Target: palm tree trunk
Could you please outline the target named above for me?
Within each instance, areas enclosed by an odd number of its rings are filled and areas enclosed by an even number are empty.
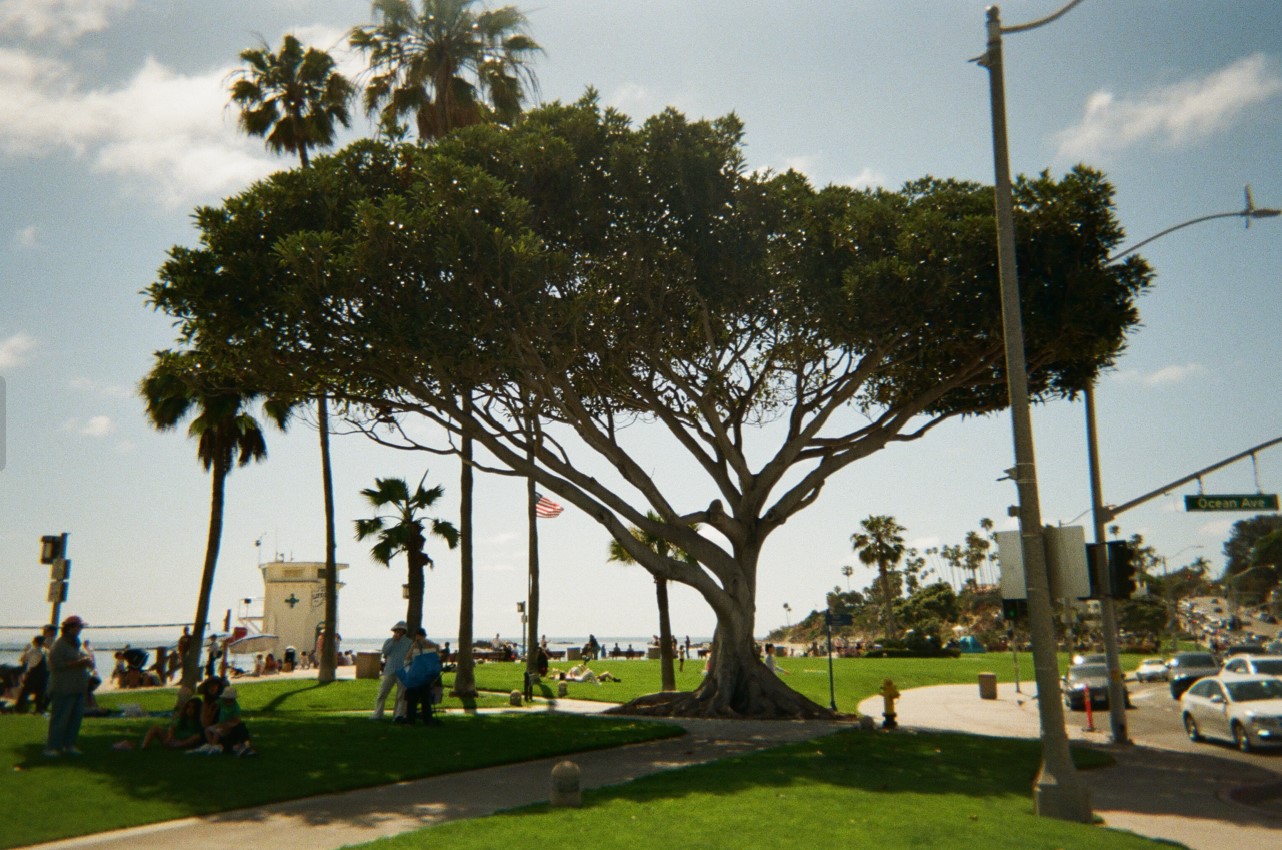
[[[425,541],[419,536],[410,546],[407,552],[408,572],[407,582],[409,599],[407,605],[406,622],[408,626],[408,633],[412,638],[423,625],[423,610],[425,583],[425,572],[426,558],[424,554]]]
[[[329,440],[328,407],[326,396],[322,395],[317,399],[317,411],[319,428],[326,530],[325,552],[326,556],[325,581],[325,610],[324,617],[326,638],[322,646],[322,657],[318,660],[319,666],[318,681],[324,683],[333,682],[336,678],[337,659],[336,654],[337,614],[337,575],[335,517],[332,472]]]
[[[529,673],[538,672],[538,649],[539,567],[537,516],[535,510],[536,494],[534,478],[527,478],[528,550],[529,568],[527,594],[527,639],[526,668]]]
[[[230,457],[216,457],[211,472],[212,485],[210,518],[205,558],[191,638],[186,656],[183,660],[182,686],[194,690],[199,680],[200,656],[203,649],[205,629],[211,600],[213,584],[220,545],[224,511],[225,483],[230,464]]]
[[[657,601],[659,610],[661,677],[661,690],[666,691],[676,691],[676,686],[669,607],[667,580],[655,577]]]
[[[474,698],[478,695],[474,677],[473,630],[474,563],[473,558],[473,442],[469,434],[464,433],[461,443],[460,504],[460,608],[458,634],[457,661],[452,696]],[[471,406],[471,390],[464,392],[463,403],[465,410]]]

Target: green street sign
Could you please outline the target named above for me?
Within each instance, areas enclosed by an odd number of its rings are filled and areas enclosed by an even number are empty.
[[[1184,497],[1186,511],[1279,511],[1279,499],[1277,494],[1231,494],[1229,495],[1197,495]]]

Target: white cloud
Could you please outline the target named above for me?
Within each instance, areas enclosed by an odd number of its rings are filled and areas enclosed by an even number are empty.
[[[28,334],[20,332],[0,341],[0,369],[11,369],[23,363],[26,355],[36,347],[36,340]]]
[[[1082,121],[1057,135],[1060,157],[1066,159],[1086,158],[1154,140],[1174,146],[1185,145],[1206,138],[1231,126],[1248,108],[1282,93],[1282,79],[1274,61],[1263,54],[1252,54],[1204,77],[1192,78],[1132,97],[1118,96],[1108,91],[1095,92],[1087,101]]]
[[[15,237],[15,242],[20,248],[29,249],[37,247],[40,242],[40,238],[41,234],[39,228],[35,225],[30,225],[18,231]]]
[[[154,196],[173,208],[239,188],[283,165],[255,152],[253,143],[242,137],[226,109],[226,68],[192,76],[177,74],[149,58],[134,77],[117,89],[82,90],[69,65],[20,51],[0,49],[0,152],[12,156],[47,156],[53,139],[77,156],[89,159],[95,170],[127,179],[142,194]]]
[[[114,426],[110,418],[104,415],[97,415],[90,418],[84,425],[79,428],[79,433],[85,436],[96,437],[103,437],[110,433],[114,430]]]
[[[1188,363],[1166,366],[1150,372],[1142,372],[1134,370],[1121,370],[1116,373],[1117,380],[1126,383],[1139,384],[1150,387],[1184,383],[1207,374],[1209,370],[1204,365],[1197,363]]]
[[[0,33],[13,34],[26,38],[55,40],[64,43],[72,42],[83,34],[105,30],[108,25],[108,17],[111,13],[126,11],[134,5],[134,0],[0,0]]]
[[[864,189],[876,187],[883,187],[887,184],[885,175],[870,168],[865,168],[852,178],[844,179],[838,181],[842,184],[858,189]]]
[[[136,393],[133,387],[108,384],[88,378],[75,378],[70,383],[71,388],[80,391],[87,392],[100,397],[126,399],[132,399],[136,397]]]

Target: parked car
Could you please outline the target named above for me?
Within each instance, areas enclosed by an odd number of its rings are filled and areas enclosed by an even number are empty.
[[[1168,677],[1167,662],[1161,658],[1149,658],[1141,661],[1135,672],[1135,677],[1138,682],[1166,681]]]
[[[1168,664],[1168,680],[1172,699],[1179,699],[1186,690],[1199,678],[1216,675],[1219,671],[1219,664],[1210,652],[1181,652],[1172,657]]]
[[[1181,700],[1183,722],[1189,738],[1195,742],[1209,736],[1232,741],[1242,752],[1249,752],[1260,745],[1282,743],[1282,680],[1271,676],[1224,674],[1199,680],[1190,687]]]
[[[1066,707],[1072,711],[1083,711],[1089,696],[1092,709],[1107,709],[1109,705],[1109,680],[1107,666],[1101,663],[1072,665],[1063,679],[1063,694]],[[1129,695],[1124,689],[1126,707],[1130,707]]]
[[[1282,655],[1238,655],[1225,660],[1221,673],[1255,675],[1268,675],[1276,677],[1282,676]]]
[[[1072,660],[1072,665],[1095,664],[1107,664],[1107,656],[1101,652],[1096,654],[1076,654]]]

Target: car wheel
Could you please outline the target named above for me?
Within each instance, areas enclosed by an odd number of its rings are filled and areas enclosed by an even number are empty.
[[[1203,740],[1202,736],[1195,720],[1190,714],[1185,713],[1183,720],[1187,734],[1190,740],[1194,742],[1199,742]]]
[[[1232,727],[1232,731],[1235,743],[1238,749],[1244,753],[1249,753],[1253,751],[1253,747],[1248,733],[1244,726],[1240,723],[1235,722]]]

